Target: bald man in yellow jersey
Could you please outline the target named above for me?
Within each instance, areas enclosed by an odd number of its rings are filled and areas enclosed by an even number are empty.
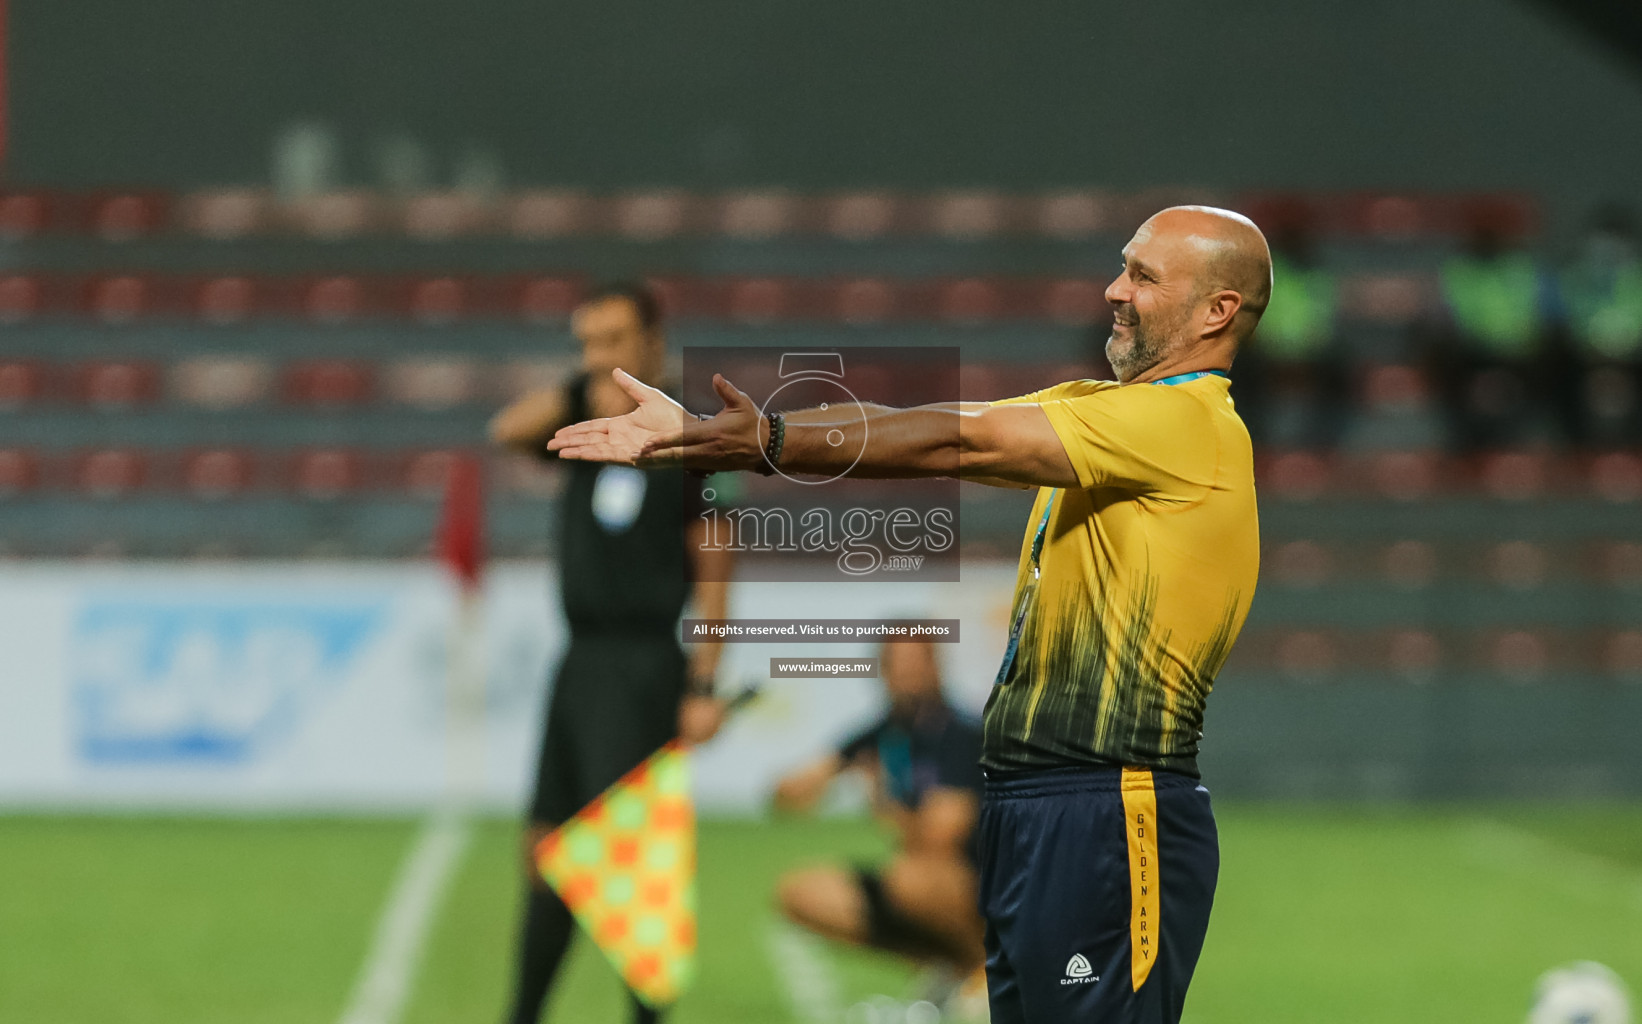
[[[1272,288],[1269,250],[1256,225],[1234,212],[1177,206],[1149,218],[1123,250],[1123,271],[1105,292],[1115,317],[1107,352],[1118,382],[1072,381],[1003,402],[865,408],[865,418],[817,408],[762,416],[753,402],[720,376],[713,381],[725,408],[698,421],[660,392],[616,371],[640,407],[629,415],[566,427],[549,445],[563,457],[692,468],[874,477],[955,476],[994,485],[1039,488],[1022,548],[1007,647],[985,712],[983,762],[987,780],[979,828],[989,996],[994,1024],[1161,1024],[1178,1021],[1207,927],[1218,870],[1218,843],[1207,790],[1199,783],[1196,761],[1207,695],[1243,624],[1257,582],[1258,530],[1250,441],[1228,393],[1232,358],[1253,333]]]

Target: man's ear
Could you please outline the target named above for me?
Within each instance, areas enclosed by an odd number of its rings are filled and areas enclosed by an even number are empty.
[[[1243,305],[1243,297],[1238,291],[1227,289],[1223,289],[1211,294],[1208,299],[1203,330],[1204,335],[1216,334],[1228,329]]]

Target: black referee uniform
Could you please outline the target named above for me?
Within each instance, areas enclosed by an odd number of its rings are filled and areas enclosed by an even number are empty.
[[[687,659],[676,637],[676,625],[692,589],[685,528],[694,519],[682,470],[642,471],[629,467],[565,460],[568,484],[560,504],[558,551],[561,601],[570,632],[569,644],[555,674],[529,815],[532,825],[551,827],[563,822],[677,734],[678,709],[686,687]],[[513,1024],[534,1024],[575,929],[569,911],[553,890],[535,886],[529,892],[519,946],[518,979],[510,1019]],[[586,376],[573,380],[567,388],[566,407],[569,423],[589,419]],[[647,1024],[659,1016],[634,998],[634,1021]]]

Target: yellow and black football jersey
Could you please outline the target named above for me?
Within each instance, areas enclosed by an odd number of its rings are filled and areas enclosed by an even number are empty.
[[[1229,381],[1218,373],[1201,373],[1150,383],[1070,382],[1007,401],[1041,404],[1077,472],[1078,488],[1040,488],[1022,547],[1008,649],[985,712],[983,766],[1006,771],[1089,764],[1140,766],[1194,774],[1207,695],[1245,620],[1255,589],[1260,553],[1250,439],[1229,395]]]

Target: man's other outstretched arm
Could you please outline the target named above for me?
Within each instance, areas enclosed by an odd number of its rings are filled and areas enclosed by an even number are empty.
[[[955,477],[998,486],[1077,486],[1076,472],[1043,408],[1034,404],[993,405],[953,402],[901,409],[879,406],[797,410],[785,414],[785,436],[779,464],[784,473],[831,476],[848,469],[850,476],[881,478],[914,477]],[[759,425],[759,437],[767,442],[767,424]],[[860,459],[849,466],[857,451]]]
[[[1009,486],[1074,486],[1079,482],[1070,459],[1042,407],[1032,404],[943,403],[903,409],[873,406],[801,410],[785,414],[786,432],[778,463],[784,473],[888,478],[956,477]],[[718,375],[713,387],[725,404],[711,419],[695,420],[663,393],[617,370],[614,378],[639,406],[624,416],[591,420],[561,429],[547,446],[564,458],[645,465],[678,465],[702,471],[756,470],[764,464],[769,424],[749,397]]]

